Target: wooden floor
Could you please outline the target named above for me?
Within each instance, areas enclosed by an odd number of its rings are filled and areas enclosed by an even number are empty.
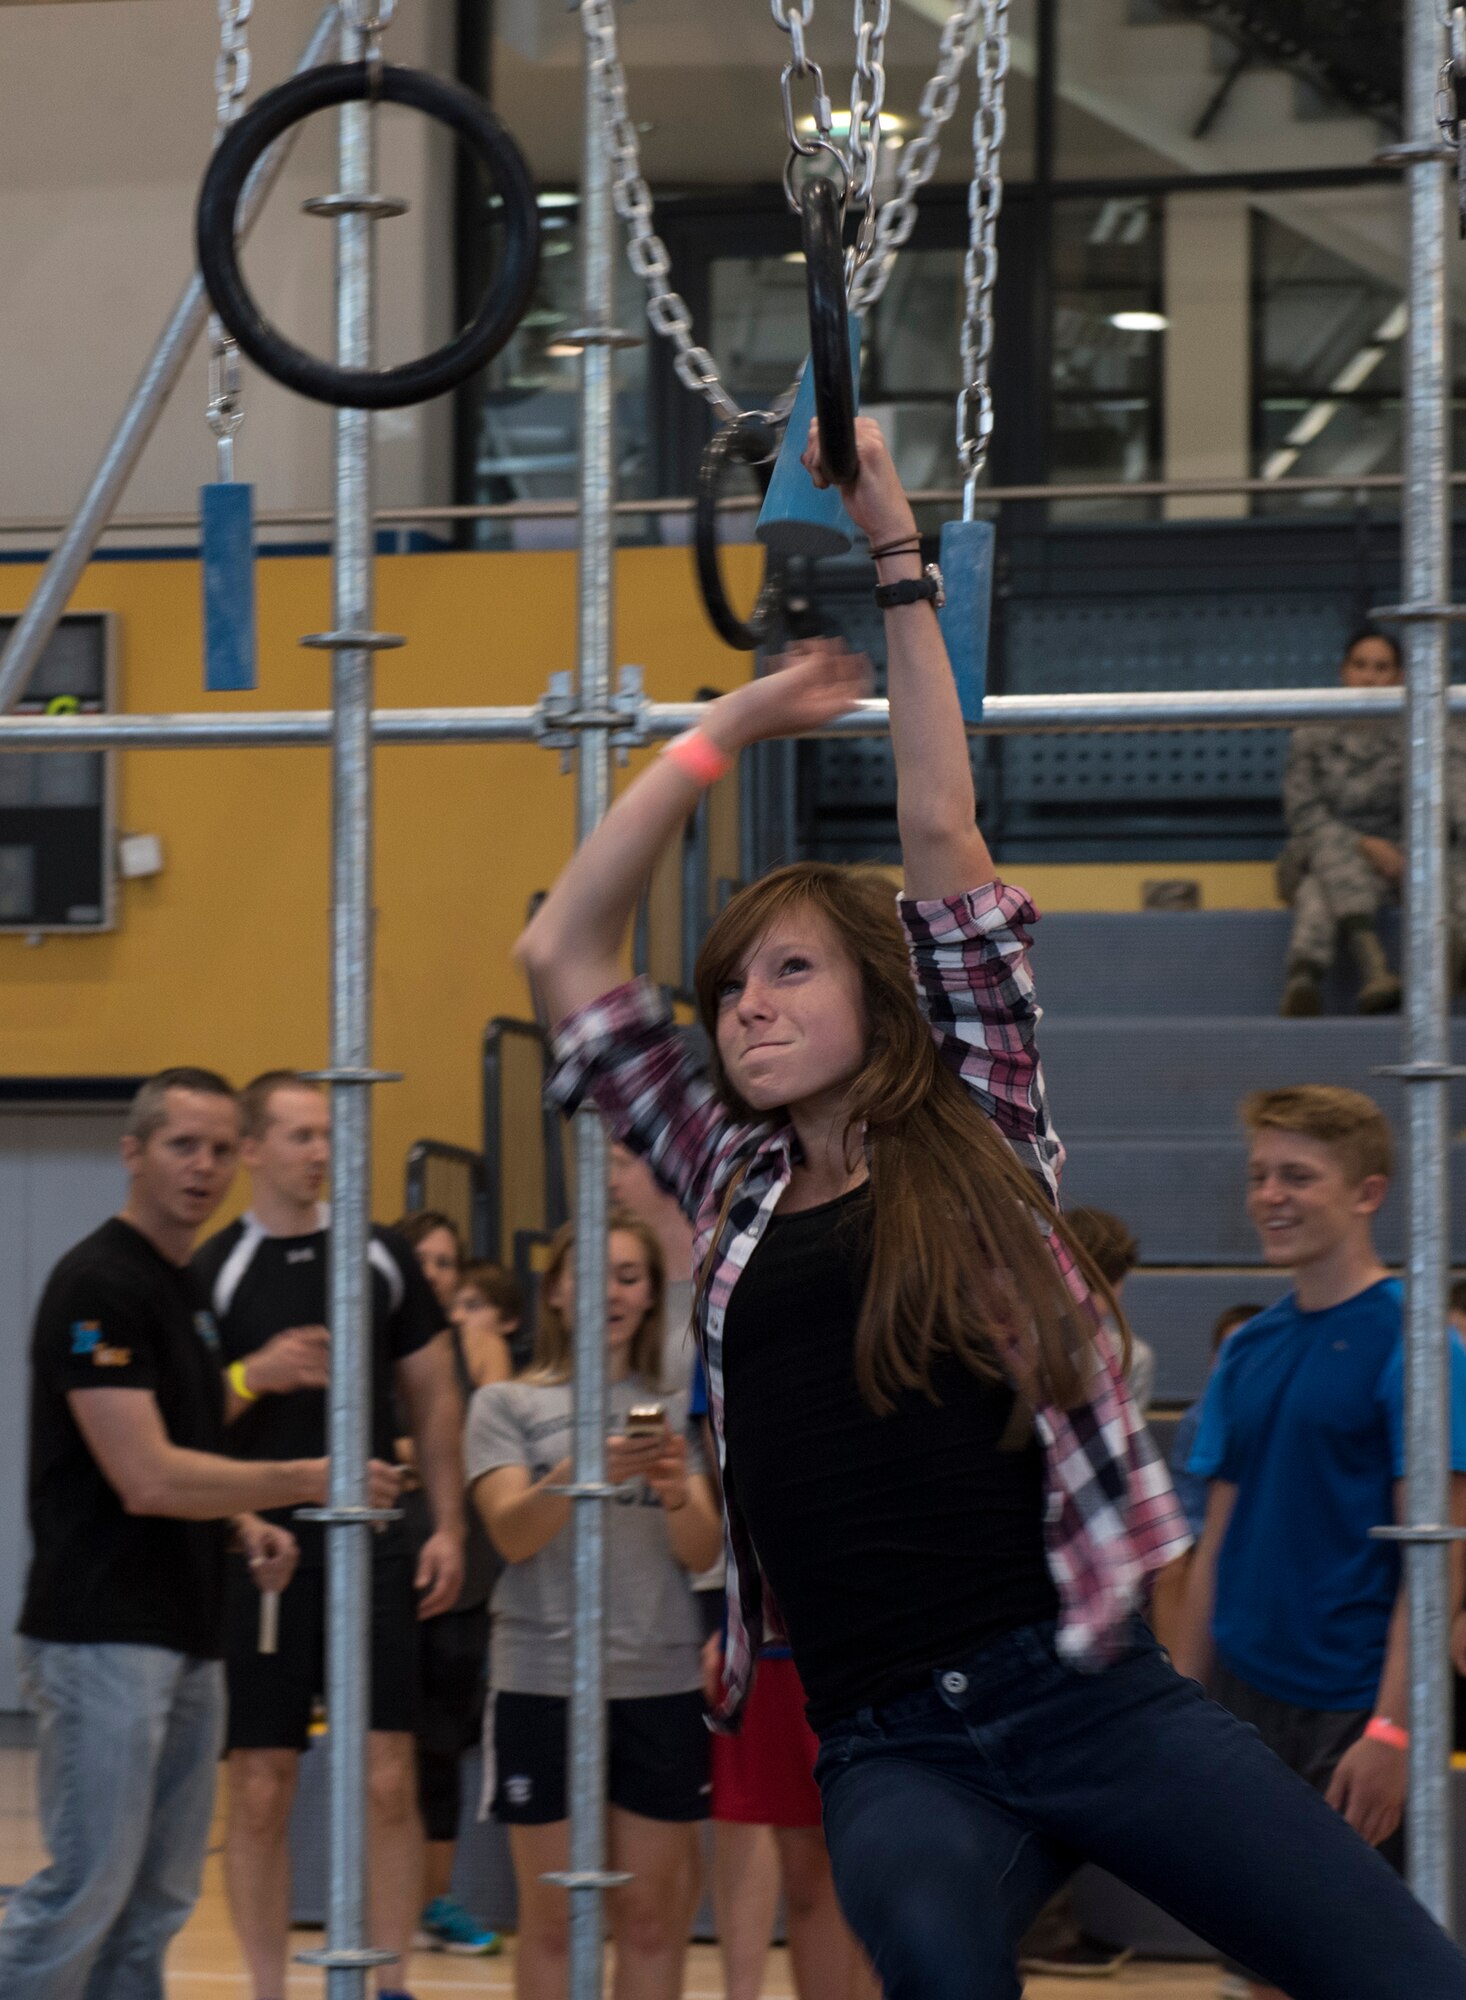
[[[249,2000],[249,1991],[230,1924],[217,1852],[212,1852],[206,1866],[204,1892],[194,1915],[176,1942],[168,1962],[167,2000]],[[1151,1964],[1129,1967],[1123,1975],[1106,1981],[1035,1979],[1026,1987],[1027,2000],[1081,2000],[1090,1991],[1117,2000],[1215,2000],[1220,1983],[1214,1969]],[[0,1749],[0,1884],[18,1884],[44,1859],[33,1812],[33,1758],[30,1752]],[[505,1996],[513,1994],[512,1938],[503,1956],[493,1959],[469,1959],[425,1952],[412,1959],[408,1984],[419,2000],[442,1996]],[[722,2000],[723,1988],[716,1950],[698,1945],[689,1954],[684,2000]],[[764,1991],[769,2000],[793,1994],[784,1952],[771,1953]],[[323,1974],[297,1967],[290,1980],[290,2000],[310,2000],[323,1993]],[[302,1930],[295,1934],[297,1950],[320,1944],[319,1933]]]

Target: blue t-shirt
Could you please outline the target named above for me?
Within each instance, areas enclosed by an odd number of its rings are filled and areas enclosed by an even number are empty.
[[[1370,1540],[1370,1529],[1394,1520],[1393,1484],[1404,1475],[1402,1285],[1386,1278],[1338,1306],[1312,1313],[1301,1311],[1292,1293],[1243,1326],[1227,1341],[1203,1398],[1199,1433],[1188,1467],[1197,1476],[1236,1484],[1237,1499],[1217,1563],[1213,1632],[1218,1655],[1238,1677],[1267,1696],[1303,1708],[1344,1711],[1369,1708],[1376,1697],[1399,1580],[1397,1546]],[[1466,1472],[1466,1346],[1451,1336],[1451,1465]]]
[[[1190,1462],[1200,1425],[1203,1403],[1200,1397],[1182,1415],[1177,1423],[1172,1442],[1171,1459],[1171,1476],[1176,1498],[1181,1507],[1193,1537],[1199,1540],[1204,1526],[1209,1491],[1207,1482],[1190,1471]]]

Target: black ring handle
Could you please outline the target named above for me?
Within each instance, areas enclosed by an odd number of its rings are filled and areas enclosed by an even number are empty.
[[[384,410],[424,402],[457,387],[504,347],[527,306],[538,271],[540,232],[534,185],[516,142],[480,98],[461,85],[409,68],[353,63],[324,65],[292,78],[261,96],[227,131],[213,156],[200,190],[195,231],[199,268],[211,302],[240,349],[273,379],[307,397],[340,407]],[[505,245],[494,279],[471,323],[441,348],[419,359],[384,369],[342,367],[314,356],[285,338],[263,315],[243,281],[235,221],[245,184],[256,162],[283,132],[324,108],[379,98],[420,111],[451,128],[484,165],[502,202]]]
[[[722,580],[717,537],[718,504],[729,468],[735,464],[753,465],[766,490],[779,440],[774,426],[760,413],[745,413],[716,433],[704,449],[698,470],[694,519],[694,550],[697,579],[708,618],[725,644],[739,651],[755,651],[770,634],[782,607],[782,589],[778,578],[770,573],[766,557],[764,575],[755,604],[746,622],[738,617],[730,605]]]
[[[805,262],[814,387],[824,469],[838,486],[850,485],[857,476],[858,460],[854,429],[855,397],[850,348],[842,232],[843,205],[829,176],[813,176],[805,182],[800,194],[801,225]]]

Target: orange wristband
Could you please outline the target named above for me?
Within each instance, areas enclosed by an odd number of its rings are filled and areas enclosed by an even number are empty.
[[[733,758],[718,747],[701,727],[694,727],[667,743],[662,754],[702,789],[709,787],[727,775],[733,766]]]
[[[1372,1717],[1364,1731],[1365,1739],[1384,1744],[1398,1751],[1407,1752],[1410,1745],[1410,1734],[1408,1730],[1396,1724],[1387,1717]]]

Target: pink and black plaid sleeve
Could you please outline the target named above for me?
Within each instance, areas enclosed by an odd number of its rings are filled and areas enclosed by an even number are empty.
[[[762,1129],[740,1125],[723,1107],[681,1032],[661,991],[645,979],[633,979],[560,1021],[552,1039],[552,1065],[546,1086],[547,1101],[566,1113],[574,1112],[588,1095],[603,1115],[614,1138],[642,1157],[695,1224],[737,1163],[749,1140],[762,1136]]]
[[[1052,1126],[1034,1035],[1041,1017],[1028,955],[1031,940],[1026,926],[1037,921],[1037,912],[1024,891],[995,881],[947,899],[899,900],[900,917],[907,934],[917,997],[944,1058],[1056,1202],[1063,1149]]]

